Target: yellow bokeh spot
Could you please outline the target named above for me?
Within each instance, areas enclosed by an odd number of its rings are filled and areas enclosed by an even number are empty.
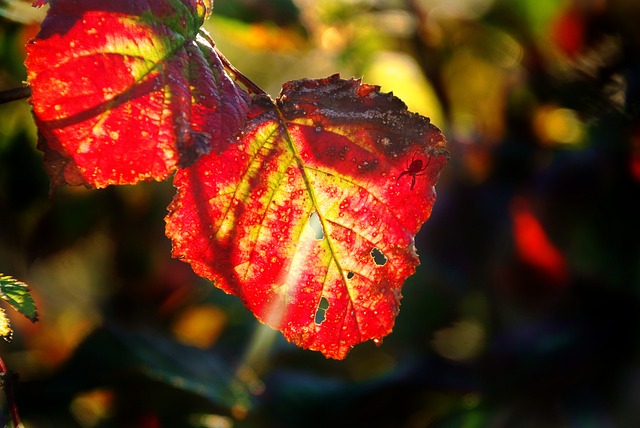
[[[216,306],[210,305],[201,305],[192,307],[183,312],[174,323],[172,327],[173,332],[176,338],[183,343],[203,348],[208,348],[214,344],[225,327],[227,319],[225,312]]]
[[[109,417],[112,412],[114,395],[112,390],[100,389],[80,394],[73,399],[70,405],[70,410],[75,419],[84,427],[92,427],[97,426],[105,419]]]
[[[544,106],[539,108],[534,117],[534,128],[537,134],[542,141],[548,144],[565,144],[570,145],[577,144],[583,141],[585,136],[584,125],[574,110],[552,106]]]
[[[445,328],[436,332],[432,341],[432,345],[435,351],[440,355],[445,358],[456,361],[467,361],[478,357],[484,349],[486,338],[486,333],[484,328],[479,321],[472,320],[463,320],[453,324],[452,326]]]
[[[464,141],[482,141],[493,144],[502,140],[505,128],[505,79],[508,73],[505,68],[489,60],[471,49],[459,49],[443,67],[444,86],[450,100],[451,118],[451,131],[457,140]]]
[[[327,27],[322,31],[320,39],[320,45],[323,49],[335,51],[343,50],[347,43],[345,35],[341,33],[339,29],[335,27]]]
[[[397,52],[381,52],[375,56],[365,70],[364,81],[367,83],[380,85],[383,92],[393,91],[394,95],[404,101],[410,111],[418,113],[430,118],[436,126],[443,128],[443,115],[439,101],[431,84],[425,77],[417,62],[411,56]]]
[[[195,426],[205,428],[232,428],[234,424],[232,418],[225,416],[214,414],[195,414],[190,417],[191,426]]]

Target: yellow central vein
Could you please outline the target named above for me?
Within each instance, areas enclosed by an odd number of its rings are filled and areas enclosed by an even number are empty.
[[[327,222],[320,211],[317,197],[311,184],[311,181],[306,171],[306,167],[300,155],[293,142],[293,138],[290,133],[287,124],[288,122],[283,115],[279,108],[275,106],[281,125],[284,129],[283,136],[286,136],[286,141],[300,170],[308,193],[311,199],[312,205],[318,214],[318,218],[322,226],[325,236],[324,236],[332,258],[336,265],[345,287],[354,313],[354,317],[359,333],[360,329],[357,313],[355,309],[354,297],[352,291],[348,285],[346,274],[339,261],[336,256],[336,251],[328,233]],[[327,274],[330,267],[329,264],[327,267]],[[326,284],[324,281],[323,290]],[[343,324],[347,315],[343,319]]]
[[[268,135],[266,135],[262,143],[248,161],[246,169],[242,174],[242,178],[235,187],[231,199],[231,201],[224,212],[219,227],[215,231],[216,235],[219,233],[222,226],[226,220],[232,208],[234,199],[240,203],[244,201],[250,192],[250,188],[248,184],[246,186],[248,190],[244,192],[240,192],[243,183],[245,182],[249,183],[250,181],[255,175],[250,173],[251,167],[254,163],[259,155],[261,150],[271,139],[274,134],[279,128],[275,127]],[[260,173],[260,168],[256,168],[255,174]],[[231,195],[231,192],[227,193]]]

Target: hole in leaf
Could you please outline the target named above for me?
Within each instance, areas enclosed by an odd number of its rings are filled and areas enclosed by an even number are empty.
[[[313,230],[314,231],[315,239],[319,240],[324,239],[324,231],[320,222],[318,212],[314,212],[310,214],[309,220],[309,224]]]
[[[355,274],[353,272],[349,271],[349,273],[348,271],[346,277],[347,279],[351,279],[353,278]]]
[[[317,310],[315,316],[315,323],[319,325],[320,324],[326,319],[326,311],[329,307],[329,303],[327,299],[324,297],[322,297],[318,305]]]
[[[387,261],[387,259],[384,255],[379,249],[375,248],[373,248],[370,253],[373,258],[376,265],[381,266],[385,265]]]

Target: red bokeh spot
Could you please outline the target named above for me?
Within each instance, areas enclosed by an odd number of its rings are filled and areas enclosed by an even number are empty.
[[[529,202],[522,198],[518,198],[513,202],[511,211],[513,227],[513,233],[516,249],[516,253],[521,261],[544,274],[544,276],[550,279],[549,284],[560,286],[566,283],[568,273],[565,258],[549,239],[543,227],[538,219],[533,213]]]

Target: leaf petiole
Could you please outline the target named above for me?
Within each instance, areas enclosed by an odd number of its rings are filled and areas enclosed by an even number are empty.
[[[242,83],[248,90],[250,92],[256,95],[268,95],[267,93],[250,79],[237,69],[222,53],[217,47],[215,43],[209,34],[203,31],[199,32],[211,45],[215,51],[223,65],[233,76],[236,80]]]
[[[20,421],[20,418],[17,406],[15,400],[13,390],[13,384],[15,379],[13,375],[9,372],[2,358],[0,358],[0,386],[5,392],[7,404],[10,409],[12,422],[14,427],[23,427]]]
[[[20,99],[27,98],[31,95],[31,88],[28,86],[21,86],[23,87],[14,88],[6,90],[0,91],[0,104],[9,103],[7,102],[15,101]]]

